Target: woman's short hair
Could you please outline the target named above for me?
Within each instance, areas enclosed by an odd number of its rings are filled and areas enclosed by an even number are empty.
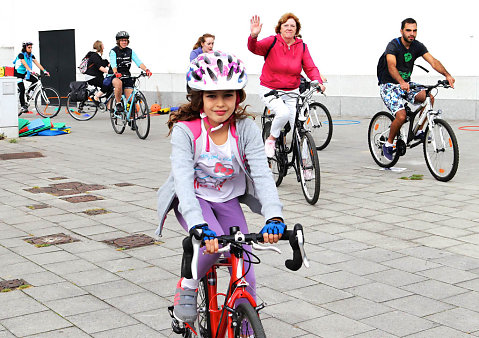
[[[98,40],[96,41],[95,41],[93,45],[93,49],[100,53],[104,52],[103,51],[103,45],[102,41]]]
[[[292,13],[288,12],[288,13],[283,14],[278,21],[277,26],[276,24],[275,30],[276,34],[279,34],[281,29],[281,25],[283,24],[290,19],[293,19],[296,23],[296,31],[295,35],[298,36],[300,36],[299,32],[300,34],[301,25],[298,17]]]
[[[215,36],[211,34],[207,33],[206,33],[199,37],[197,41],[193,47],[193,50],[199,48],[206,40],[206,38],[211,38],[215,39]]]

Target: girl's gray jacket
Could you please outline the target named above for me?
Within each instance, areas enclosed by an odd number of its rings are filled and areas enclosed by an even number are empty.
[[[167,180],[158,191],[158,207],[159,225],[155,233],[160,236],[167,214],[172,208],[175,197],[179,200],[178,209],[188,225],[189,230],[196,225],[205,223],[199,203],[194,190],[194,166],[202,148],[201,125],[201,119],[179,122],[174,125],[171,136],[172,151],[170,156],[172,170]],[[272,175],[267,162],[260,130],[251,118],[238,119],[230,125],[230,132],[236,140],[237,147],[232,147],[235,157],[241,160],[242,165],[247,181],[245,194],[239,197],[239,201],[247,205],[253,212],[262,214],[266,220],[275,217],[282,217],[282,207]]]

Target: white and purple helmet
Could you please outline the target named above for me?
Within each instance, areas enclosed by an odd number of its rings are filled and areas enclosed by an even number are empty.
[[[244,63],[234,55],[217,51],[201,54],[190,63],[186,76],[187,84],[191,89],[203,91],[226,90],[236,90],[243,89],[247,82],[247,75],[245,69]]]

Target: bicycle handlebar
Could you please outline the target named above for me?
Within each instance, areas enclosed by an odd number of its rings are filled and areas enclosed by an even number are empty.
[[[138,76],[130,76],[132,75],[126,76],[128,75],[123,75],[119,78],[121,79],[125,79],[130,78],[135,80],[145,76],[147,76],[145,72],[142,71]]]
[[[268,97],[274,95],[278,99],[280,95],[285,94],[291,96],[297,97],[302,96],[308,96],[303,93],[304,94],[299,94],[288,91],[278,90],[274,90],[274,89],[269,92],[265,94],[264,93],[264,97]],[[305,91],[305,93],[309,93],[311,91],[316,90],[320,93],[324,95],[324,93],[319,85],[319,82],[315,82],[313,81],[308,83],[310,83],[310,85],[311,89],[307,89],[310,91],[308,92]]]
[[[309,269],[309,263],[304,248],[304,232],[301,224],[296,224],[293,230],[285,230],[280,240],[289,240],[290,245],[293,250],[293,258],[285,260],[285,266],[292,271],[297,271],[303,263]],[[197,269],[199,253],[199,249],[202,241],[197,239],[193,236],[188,236],[183,239],[183,253],[181,271],[181,275],[186,278],[191,278],[198,279],[198,273]],[[263,242],[263,234],[257,233],[243,234],[238,230],[237,232],[229,235],[216,236],[220,244],[225,245],[232,243],[240,244],[241,245],[246,244],[250,245],[253,243]]]

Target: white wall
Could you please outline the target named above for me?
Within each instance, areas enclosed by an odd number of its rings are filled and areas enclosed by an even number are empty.
[[[97,2],[97,14],[78,10],[78,6],[89,7],[93,4],[60,0],[26,0],[22,1],[2,0],[2,9],[8,8],[11,15],[4,15],[0,21],[0,46],[15,46],[15,53],[19,52],[22,40],[31,40],[35,43],[33,51],[38,57],[38,31],[66,29],[75,29],[77,65],[96,39],[104,41],[106,53],[115,45],[115,33],[120,30],[127,30],[130,34],[130,45],[155,75],[142,85],[142,90],[150,92],[150,97],[162,94],[167,105],[177,105],[184,90],[184,73],[189,61],[189,54],[198,37],[206,32],[216,34],[215,49],[232,52],[244,60],[251,80],[246,88],[249,93],[255,93],[264,58],[249,53],[246,46],[249,33],[249,21],[252,15],[257,14],[261,16],[263,28],[260,38],[272,35],[277,21],[282,14],[291,11],[299,17],[302,24],[302,34],[321,73],[329,79],[327,92],[334,97],[346,97],[357,99],[371,98],[371,107],[364,107],[364,111],[382,103],[377,103],[378,93],[375,78],[377,61],[390,40],[400,35],[400,22],[407,17],[414,17],[418,22],[418,40],[425,43],[431,54],[441,61],[452,75],[458,79],[457,89],[453,91],[442,91],[439,97],[449,98],[453,101],[468,100],[476,103],[479,98],[479,27],[476,18],[477,0],[437,0],[433,1],[395,2],[380,0],[338,0],[334,1],[304,0],[300,1],[282,0],[205,1],[191,0],[106,0]],[[463,109],[470,120],[479,117],[479,104],[469,102]],[[412,79],[436,80],[434,70],[428,76],[420,69],[416,69]],[[340,114],[345,113],[344,104],[338,104]],[[26,13],[27,20],[21,21],[19,14]],[[176,92],[166,100],[165,92]],[[424,61],[417,62],[426,65]]]
[[[14,46],[17,52],[23,40],[38,41],[38,30],[76,29],[77,62],[84,56],[96,39],[102,40],[108,50],[114,46],[116,31],[127,30],[131,36],[131,46],[154,73],[182,73],[187,66],[189,53],[198,36],[207,31],[216,35],[216,48],[234,53],[244,60],[250,73],[260,73],[263,59],[247,51],[246,43],[249,32],[249,19],[254,14],[260,15],[264,23],[261,38],[271,35],[278,19],[284,12],[291,11],[299,17],[303,26],[302,33],[321,72],[327,75],[374,75],[378,57],[391,39],[399,35],[400,21],[406,17],[414,17],[418,22],[418,39],[427,45],[432,55],[438,58],[454,76],[479,76],[479,26],[476,21],[476,0],[448,0],[401,2],[390,2],[382,0],[345,0],[331,1],[305,0],[301,1],[281,0],[206,1],[192,0],[109,0],[98,2],[95,6],[97,13],[91,13],[92,3],[76,2],[60,0],[26,0],[22,1],[2,0],[2,13],[7,9],[13,15],[2,15],[0,22],[0,46]],[[20,13],[25,13],[26,19],[22,21]],[[38,55],[38,44],[33,49]],[[89,9],[79,11],[79,6]]]

